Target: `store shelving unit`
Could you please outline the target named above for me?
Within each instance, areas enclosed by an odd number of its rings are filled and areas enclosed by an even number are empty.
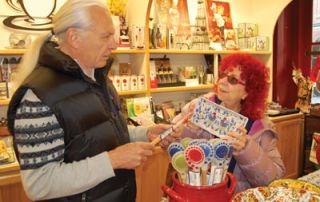
[[[246,53],[251,54],[258,58],[270,66],[272,61],[272,51],[262,51],[242,50],[238,51],[230,50],[223,50],[219,51],[211,50],[185,50],[163,49],[149,49],[149,18],[153,1],[154,0],[143,0],[143,2],[147,3],[145,19],[144,18],[145,30],[145,49],[119,49],[112,51],[113,54],[122,57],[126,57],[129,61],[134,67],[135,74],[140,74],[145,75],[146,89],[144,90],[120,91],[119,94],[121,96],[152,96],[152,94],[161,93],[167,93],[170,97],[170,93],[179,92],[185,92],[192,91],[205,90],[209,91],[212,87],[212,85],[203,85],[188,87],[185,86],[181,87],[175,87],[157,88],[155,89],[150,87],[150,60],[153,56],[166,55],[170,57],[182,56],[184,55],[188,56],[194,55],[200,57],[205,54],[209,55],[213,55],[213,73],[216,81],[218,73],[218,62],[219,56],[223,56],[235,53]],[[0,56],[17,55],[23,55],[26,51],[22,49],[0,49]],[[0,106],[7,105],[9,102],[9,100],[0,100]],[[272,81],[272,68],[271,66],[270,77],[270,81]],[[270,34],[270,48],[271,50],[272,37]],[[246,0],[244,1],[248,2],[251,0]],[[239,5],[235,1],[234,4]]]

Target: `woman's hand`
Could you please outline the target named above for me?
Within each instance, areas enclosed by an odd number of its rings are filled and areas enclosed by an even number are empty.
[[[239,155],[239,154],[246,146],[248,141],[247,136],[247,132],[245,128],[241,127],[240,129],[239,127],[240,133],[234,132],[230,132],[228,135],[228,136],[222,138],[231,144],[233,148],[233,155],[235,156]]]
[[[172,142],[176,141],[176,139],[180,138],[182,131],[182,126],[179,126],[175,127],[175,125],[161,124],[157,124],[148,128],[147,136],[149,139],[151,141],[156,138],[162,133],[171,127],[173,128],[173,132],[170,134],[160,142],[160,146],[162,147],[166,147],[167,146]]]

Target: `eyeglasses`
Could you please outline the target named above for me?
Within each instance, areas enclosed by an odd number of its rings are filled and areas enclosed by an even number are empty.
[[[238,84],[245,85],[245,82],[241,81],[233,75],[228,75],[228,74],[224,72],[220,72],[222,73],[219,73],[219,79],[223,79],[223,78],[227,77],[228,84],[229,83],[232,85],[236,85]]]

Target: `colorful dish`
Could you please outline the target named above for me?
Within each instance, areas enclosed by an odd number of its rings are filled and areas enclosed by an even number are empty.
[[[299,178],[297,179],[308,182],[319,187],[320,187],[320,170],[316,170],[318,171],[315,171]]]
[[[288,188],[303,189],[307,191],[312,191],[317,193],[320,194],[320,187],[318,187],[312,184],[305,181],[300,180],[288,179],[281,179],[279,180],[274,181],[268,186],[275,187],[283,187]]]
[[[320,194],[314,192],[290,188],[280,187],[256,187],[258,188],[249,189],[245,191],[239,193],[234,196],[232,200],[234,202],[265,202],[270,201],[285,202],[297,201],[302,202],[319,202],[320,200]]]

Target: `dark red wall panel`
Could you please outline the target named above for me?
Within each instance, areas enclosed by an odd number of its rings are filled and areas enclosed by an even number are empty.
[[[301,68],[304,75],[308,75],[310,67],[310,56],[306,56],[305,52],[311,50],[311,37],[312,15],[312,0],[293,0],[284,10],[280,16],[276,25],[274,34],[273,49],[273,100],[279,102],[283,107],[293,108],[297,98],[297,88],[293,81],[291,76],[293,67],[294,66]]]

